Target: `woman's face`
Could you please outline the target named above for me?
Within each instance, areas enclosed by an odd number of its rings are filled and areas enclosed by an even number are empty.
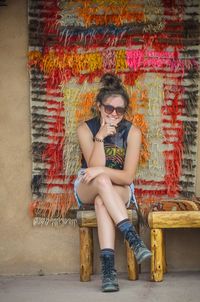
[[[126,110],[125,103],[124,99],[120,96],[110,96],[101,104],[99,104],[99,108],[102,120],[103,118],[105,122],[106,123],[111,123],[118,124],[123,118]]]

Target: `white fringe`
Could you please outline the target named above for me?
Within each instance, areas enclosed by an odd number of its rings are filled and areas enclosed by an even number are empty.
[[[33,226],[39,226],[37,225],[44,226],[49,226],[47,225],[56,226],[67,225],[71,225],[75,227],[77,224],[77,219],[67,218],[47,218],[35,217],[33,220]]]

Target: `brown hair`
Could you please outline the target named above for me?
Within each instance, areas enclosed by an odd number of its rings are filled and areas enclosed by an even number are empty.
[[[124,87],[120,78],[116,75],[109,73],[107,73],[103,75],[100,81],[101,84],[102,82],[102,86],[99,91],[96,97],[96,102],[99,102],[101,105],[108,97],[115,96],[121,96],[124,100],[126,109],[128,107],[129,103],[129,97],[125,87]]]

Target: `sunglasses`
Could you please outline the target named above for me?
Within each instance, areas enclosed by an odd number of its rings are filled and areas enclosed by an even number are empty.
[[[115,111],[117,115],[121,115],[125,114],[126,110],[126,108],[124,107],[115,107],[111,105],[107,105],[102,103],[101,105],[105,108],[104,109],[105,113],[110,114],[114,112]]]

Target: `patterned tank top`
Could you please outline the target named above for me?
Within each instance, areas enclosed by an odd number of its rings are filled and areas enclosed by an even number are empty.
[[[108,136],[104,139],[104,147],[106,159],[106,167],[108,167],[121,170],[123,169],[126,151],[127,145],[127,139],[129,131],[131,127],[132,123],[124,119],[118,124],[117,130],[117,134]],[[95,137],[100,128],[100,118],[99,120],[98,116],[87,121],[86,122],[91,132],[92,132],[93,138]],[[83,156],[82,157],[82,168],[87,168],[87,164]]]

